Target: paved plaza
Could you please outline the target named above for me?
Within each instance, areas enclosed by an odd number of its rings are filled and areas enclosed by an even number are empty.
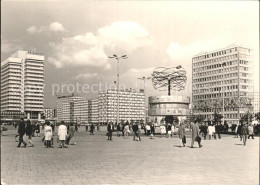
[[[250,185],[259,184],[259,138],[249,139],[246,146],[243,146],[241,140],[231,135],[223,135],[222,139],[218,140],[202,140],[203,148],[198,148],[197,142],[194,149],[190,148],[190,136],[187,132],[187,147],[178,147],[179,141],[176,136],[173,138],[161,138],[156,136],[153,140],[146,136],[142,136],[142,141],[133,141],[132,135],[128,139],[121,137],[117,137],[115,132],[113,136],[113,141],[107,141],[105,127],[102,127],[102,132],[95,132],[93,136],[83,130],[86,128],[80,127],[79,132],[75,134],[77,145],[70,145],[69,148],[58,148],[57,136],[54,136],[54,148],[45,149],[40,137],[34,137],[33,140],[36,147],[18,148],[14,138],[16,131],[9,129],[9,135],[5,136],[1,136],[1,178],[2,184],[68,184],[72,185],[85,184],[101,184],[105,185],[115,184],[148,185],[155,184],[162,185],[166,184],[171,185],[187,184],[200,185],[205,184],[215,185],[224,184],[229,185],[233,184]]]

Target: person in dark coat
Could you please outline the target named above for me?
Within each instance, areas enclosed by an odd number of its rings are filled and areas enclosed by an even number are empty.
[[[220,135],[222,127],[221,124],[217,123],[217,126],[216,124],[215,129],[219,139],[221,139],[221,135]]]
[[[133,132],[133,141],[135,141],[135,139],[136,135],[139,139],[138,134],[138,125],[135,123],[137,122],[133,123],[133,128],[132,126]]]
[[[151,134],[153,134],[154,136],[155,132],[155,127],[153,123],[151,125]]]
[[[120,124],[117,124],[117,137],[121,137],[120,136],[121,129]]]
[[[28,138],[28,143],[30,143],[33,148],[34,145],[32,141],[33,128],[30,120],[28,118],[26,128],[25,129],[26,135]]]
[[[25,148],[27,144],[23,139],[23,137],[26,132],[25,127],[25,123],[23,118],[21,118],[21,122],[20,122],[18,130],[19,136],[19,142],[17,147],[20,147],[21,145],[22,142]]]
[[[186,141],[185,137],[186,139],[185,133],[185,127],[183,123],[182,122],[179,128],[178,127],[178,132],[180,143],[180,148],[182,143],[183,147],[185,147]]]
[[[246,146],[247,137],[248,133],[249,133],[247,124],[243,123],[245,124],[242,124],[241,130],[241,134],[244,146],[245,144]]]
[[[39,121],[36,125],[36,132],[38,138],[40,135],[40,126]]]
[[[94,124],[92,123],[90,127],[90,135],[94,135],[94,132],[93,134],[94,130]]]
[[[109,124],[107,126],[107,133],[108,139],[106,140],[111,140],[112,142],[112,125],[110,121]]]
[[[201,131],[199,132],[202,132],[204,137],[204,140],[206,140],[207,133],[208,129],[208,126],[206,124],[205,122],[205,124],[201,126]]]
[[[201,142],[201,138],[199,136],[199,127],[196,121],[195,123],[191,125],[192,136],[191,140],[192,138],[191,144],[191,148],[193,148],[194,142],[195,141],[197,141],[200,148],[203,146],[200,142]]]

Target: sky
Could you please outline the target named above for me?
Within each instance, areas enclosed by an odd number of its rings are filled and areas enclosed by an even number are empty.
[[[45,107],[54,107],[56,99],[54,89],[57,95],[66,95],[72,91],[74,86],[76,95],[88,97],[90,99],[96,98],[98,94],[92,84],[100,84],[110,86],[116,81],[117,67],[116,60],[107,58],[115,54],[119,56],[127,55],[128,59],[121,59],[119,63],[120,83],[126,88],[143,88],[145,82],[137,79],[141,77],[150,77],[155,67],[174,67],[180,65],[187,71],[187,79],[185,91],[172,91],[172,94],[179,95],[191,96],[191,89],[192,57],[202,52],[224,48],[233,44],[245,46],[254,50],[254,85],[255,91],[259,91],[259,1],[133,1],[84,1],[76,0],[72,1],[64,0],[21,0],[17,1],[5,0],[1,2],[1,62],[7,58],[18,49],[27,50],[44,53],[45,57],[45,86],[44,91]],[[167,95],[167,91],[159,91],[154,89],[151,80],[146,80],[145,87],[146,96]],[[82,91],[84,84],[93,90]],[[77,83],[80,88],[76,89]]]

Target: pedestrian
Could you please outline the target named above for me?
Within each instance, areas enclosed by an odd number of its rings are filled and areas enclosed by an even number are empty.
[[[146,124],[146,133],[148,137],[150,134],[151,129],[150,124]]]
[[[213,127],[210,123],[208,127],[209,141],[213,135],[214,128]]]
[[[176,125],[172,124],[171,129],[171,137],[173,137],[175,130],[175,126]]]
[[[127,122],[125,126],[124,131],[125,134],[124,134],[128,140],[128,136],[130,132],[129,123]]]
[[[68,131],[68,136],[66,140],[66,144],[69,145],[71,140],[72,139],[73,139],[73,143],[72,141],[71,145],[76,145],[74,134],[75,132],[75,128],[73,124],[74,123],[71,123],[69,128]]]
[[[241,129],[241,134],[244,146],[246,145],[247,138],[248,132],[248,128],[247,124],[243,123]]]
[[[87,122],[86,127],[86,132],[88,132],[88,130],[89,124]]]
[[[32,125],[30,120],[28,118],[27,123],[25,130],[27,138],[27,141],[29,142],[26,142],[31,144],[31,147],[34,147],[34,145],[32,141],[33,130]]]
[[[135,121],[133,124],[132,130],[133,128],[133,141],[135,141],[135,140],[136,135],[138,139],[138,132],[137,134],[138,130],[138,126]]]
[[[75,123],[75,129],[74,127],[76,133],[77,131],[78,133],[78,125],[79,124]],[[72,124],[72,126],[73,126],[73,125]]]
[[[254,139],[254,128],[251,122],[248,127],[249,135],[248,133],[248,138],[249,140],[251,135],[252,139]]]
[[[185,147],[186,141],[185,131],[185,127],[183,123],[181,123],[180,127],[178,129],[179,141],[180,145],[178,146],[183,147],[181,146]]]
[[[100,132],[101,131],[100,128],[100,123],[98,123],[97,126],[97,131]]]
[[[142,128],[141,124],[138,124],[138,136],[140,142],[141,140],[141,136],[140,138],[141,134],[141,130]]]
[[[153,123],[151,123],[151,134],[153,134],[154,136],[155,132],[155,127]]]
[[[64,122],[65,121],[61,121],[61,123],[58,129],[58,136],[60,144],[59,148],[68,148],[65,146],[64,145],[67,135],[67,128]]]
[[[94,135],[94,132],[93,134],[94,130],[94,124],[92,123],[90,127],[90,135]]]
[[[49,125],[51,125],[49,121],[48,120],[44,129],[45,134],[45,138],[46,146],[45,148],[52,148],[51,144],[52,136],[53,131],[51,126]]]
[[[40,126],[39,122],[37,122],[36,127],[36,136],[39,137],[40,137]]]
[[[24,134],[26,133],[25,126],[24,118],[21,118],[21,121],[18,128],[19,138],[19,142],[17,147],[20,147],[21,145],[22,142],[25,148],[27,144],[23,139]]]
[[[120,136],[121,129],[120,124],[117,124],[117,137],[121,137]]]
[[[167,127],[167,137],[171,136],[171,124],[169,123]]]
[[[107,126],[107,133],[108,139],[106,139],[112,141],[112,131],[113,131],[112,127],[113,127],[111,122],[109,122],[109,124]]]
[[[166,134],[166,130],[164,125],[162,124],[160,127],[161,137],[162,137]]]
[[[201,131],[199,132],[202,132],[204,137],[204,140],[206,140],[206,136],[208,131],[208,128],[207,123],[203,123],[205,124],[201,126]]]
[[[241,141],[242,141],[242,137],[241,133],[242,123],[239,123],[237,131],[238,136],[239,134],[240,140]]]
[[[197,141],[200,149],[203,145],[201,145],[201,138],[199,136],[199,125],[198,127],[197,122],[194,123],[192,123],[191,126],[192,137],[191,140],[192,138],[191,144],[191,148],[195,148],[192,146],[194,145],[194,141]]]
[[[217,123],[216,127],[215,125],[216,132],[218,136],[219,139],[221,139],[221,134],[220,136],[222,126],[220,125],[222,124]]]
[[[35,137],[36,126],[34,122],[32,125],[31,123],[32,129],[32,137]]]
[[[123,138],[124,136],[124,132],[125,134],[124,128],[125,130],[125,124],[127,123],[123,123],[121,131],[122,133]]]

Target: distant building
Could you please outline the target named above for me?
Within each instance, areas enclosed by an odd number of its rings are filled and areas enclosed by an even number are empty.
[[[89,104],[89,100],[84,99],[82,100],[78,100],[74,102],[74,109],[73,122],[82,123],[88,123],[88,116]]]
[[[258,112],[260,112],[260,96],[259,92],[254,92],[253,106],[253,110],[254,114]]]
[[[119,93],[119,120],[129,121],[131,120],[138,121],[142,120],[145,121],[146,114],[145,111],[145,96],[143,90],[142,92],[138,92],[133,90],[121,90]],[[99,93],[99,122],[110,122],[108,121],[116,122],[117,120],[117,109],[118,101],[117,90],[108,90]]]
[[[45,109],[44,107],[43,112],[44,119],[51,119],[56,118],[56,109],[46,108]]]
[[[253,53],[252,49],[239,46],[231,46],[226,48],[197,55],[192,58],[192,91],[193,115],[204,115],[207,120],[211,120],[214,112],[221,114],[224,114],[224,120],[228,123],[233,124],[233,123],[237,124],[239,119],[248,111],[248,106],[253,98]],[[223,110],[223,95],[224,97],[224,113]]]
[[[92,124],[92,123],[94,124],[99,123],[99,99],[91,99],[93,100],[88,100],[88,123]]]
[[[25,119],[37,120],[41,120],[41,112],[43,111],[44,91],[44,55],[38,53],[27,51],[18,50],[7,59],[1,62],[1,111],[6,113],[4,115],[13,115],[15,114],[24,115]]]
[[[74,96],[74,94],[67,96],[58,96],[57,99],[56,103],[57,115],[57,122],[59,122],[63,121],[67,123],[72,122],[76,122],[76,118],[78,115],[79,117],[80,108],[78,108],[78,105],[81,104],[76,102],[80,101],[85,100],[87,99],[84,97]],[[74,113],[76,109],[76,114],[77,116],[75,118],[75,114]],[[76,108],[75,110],[75,106],[76,104]]]

